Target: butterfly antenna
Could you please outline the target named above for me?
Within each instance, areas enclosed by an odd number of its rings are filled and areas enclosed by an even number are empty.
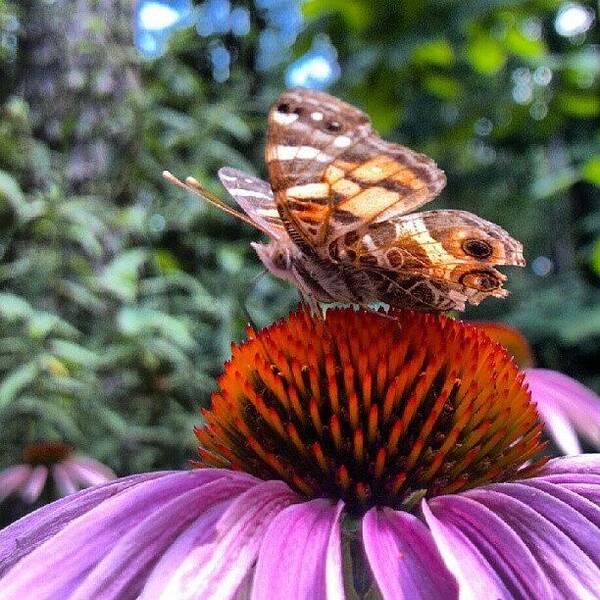
[[[191,193],[212,205],[217,207],[226,213],[245,222],[269,236],[269,232],[246,215],[237,211],[228,205],[217,196],[208,190],[203,186],[193,177],[187,177],[185,182],[181,181],[170,172],[165,170],[162,174],[163,178],[174,185]]]

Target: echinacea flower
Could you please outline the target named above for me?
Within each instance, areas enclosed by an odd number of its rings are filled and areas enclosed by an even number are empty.
[[[23,463],[8,467],[0,472],[0,502],[9,496],[16,494],[27,504],[32,504],[37,501],[50,477],[56,496],[66,496],[86,487],[100,484],[115,478],[115,474],[106,466],[96,460],[86,456],[75,454],[72,448],[66,443],[55,441],[46,441],[30,445],[23,451]]]
[[[481,328],[493,339],[506,347],[526,374],[526,382],[531,392],[532,397],[545,424],[548,433],[559,449],[566,454],[580,454],[582,450],[578,435],[597,448],[600,448],[600,396],[593,391],[567,375],[549,369],[535,368],[533,354],[525,337],[518,331],[507,325],[490,322],[472,322]]]
[[[0,532],[0,599],[183,599],[324,600],[380,596],[386,600],[418,599],[595,598],[600,580],[600,455],[543,461],[540,422],[521,373],[507,351],[476,328],[443,317],[405,311],[388,315],[336,308],[321,319],[300,311],[257,333],[249,329],[249,341],[234,347],[197,437],[202,443],[197,470],[134,475],[86,490],[42,508]]]

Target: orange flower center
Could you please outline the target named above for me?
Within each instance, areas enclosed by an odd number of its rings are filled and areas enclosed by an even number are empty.
[[[374,505],[407,508],[415,498],[455,492],[486,483],[526,476],[538,469],[540,462],[522,466],[544,448],[540,440],[542,427],[521,374],[507,352],[478,329],[444,317],[416,312],[392,311],[388,315],[346,308],[329,310],[324,320],[301,310],[257,333],[249,329],[249,341],[233,347],[232,356],[218,382],[219,390],[213,394],[211,409],[202,411],[206,424],[195,432],[201,444],[199,466],[224,467],[247,472],[263,479],[282,479],[304,496],[342,498],[351,510],[362,511]]]
[[[23,453],[23,458],[24,462],[33,465],[52,465],[60,462],[66,459],[72,454],[73,450],[68,444],[56,441],[44,441],[26,447]]]

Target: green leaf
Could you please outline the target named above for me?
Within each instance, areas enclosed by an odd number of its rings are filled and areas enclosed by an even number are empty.
[[[445,100],[452,100],[456,98],[460,95],[462,89],[460,83],[454,78],[446,75],[436,74],[429,74],[424,77],[422,86],[435,96]]]
[[[600,97],[596,95],[590,94],[564,92],[558,95],[558,103],[565,113],[576,117],[589,118],[597,116],[600,112]]]
[[[366,28],[370,23],[372,19],[372,15],[371,6],[366,6],[358,0],[311,0],[302,4],[302,12],[307,20],[316,19],[326,14],[334,12],[338,13],[346,22],[349,27],[356,30],[361,30]]]
[[[26,208],[26,203],[24,195],[17,181],[8,173],[0,169],[0,198],[6,199],[13,209],[20,213]]]
[[[194,344],[194,339],[189,333],[187,325],[182,320],[162,312],[146,308],[141,308],[125,307],[119,313],[117,319],[119,327],[122,333],[128,336],[135,337],[145,334],[154,334],[158,331],[166,338],[184,347],[191,348]]]
[[[45,311],[37,311],[29,318],[28,328],[28,332],[31,337],[35,339],[40,339],[44,338],[52,332],[69,337],[74,337],[79,333],[75,327],[55,314]]]
[[[600,335],[600,310],[590,309],[588,310],[580,310],[575,319],[570,319],[562,324],[559,331],[560,336],[565,342],[574,344],[585,338],[594,337]]]
[[[33,314],[33,310],[30,304],[24,299],[17,295],[9,293],[0,293],[0,315],[9,321],[13,321],[21,318],[25,318],[29,317]]]
[[[79,344],[69,341],[61,339],[56,339],[51,342],[50,346],[54,354],[67,362],[77,365],[85,366],[89,368],[94,368],[100,361],[100,356],[95,352]]]
[[[593,270],[596,274],[600,275],[600,237],[594,243],[590,260],[591,266]]]
[[[100,277],[100,282],[103,287],[124,301],[133,301],[137,294],[137,289],[140,270],[147,257],[147,251],[144,249],[134,249],[126,252],[117,257],[105,267],[104,271]]]
[[[506,60],[506,52],[500,43],[496,40],[486,35],[478,35],[471,40],[466,49],[466,58],[470,65],[477,71],[486,75],[492,75],[498,72],[504,67]]]
[[[0,409],[2,409],[8,404],[24,389],[34,381],[40,372],[37,362],[30,362],[22,365],[7,375],[0,385]]]
[[[442,67],[454,64],[454,51],[448,40],[440,39],[423,44],[416,48],[413,53],[413,59],[416,64],[429,64]]]
[[[600,154],[591,158],[583,165],[582,170],[582,175],[583,179],[590,183],[600,186]]]
[[[538,59],[546,55],[548,51],[544,42],[539,39],[533,39],[524,35],[518,28],[511,28],[508,31],[504,40],[506,48],[512,53],[525,59]]]

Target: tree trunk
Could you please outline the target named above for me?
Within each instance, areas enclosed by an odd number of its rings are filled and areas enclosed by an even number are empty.
[[[131,142],[131,129],[123,120],[123,103],[129,93],[139,88],[136,56],[132,41],[134,1],[127,0],[26,0],[21,5],[24,32],[18,76],[19,90],[29,105],[35,134],[52,148],[60,149],[65,161],[61,168],[70,192],[105,194],[110,183],[118,174],[127,154],[126,149]]]

